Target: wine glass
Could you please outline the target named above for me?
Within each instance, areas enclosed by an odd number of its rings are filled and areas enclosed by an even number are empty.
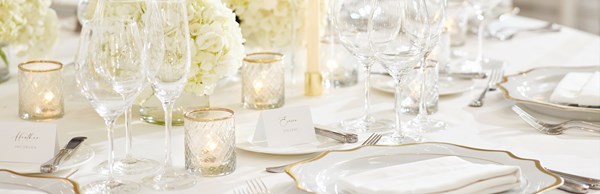
[[[131,12],[134,13],[138,13],[143,16],[138,23],[143,26],[141,32],[143,39],[146,53],[144,63],[149,69],[149,75],[156,75],[157,63],[151,63],[151,61],[156,61],[161,60],[156,57],[161,57],[160,53],[163,48],[162,36],[159,36],[161,29],[156,27],[157,23],[155,19],[160,17],[157,14],[157,9],[155,1],[111,1],[108,5],[113,7],[126,6],[139,8],[138,12]],[[130,105],[124,113],[125,121],[125,158],[116,159],[112,166],[113,170],[113,173],[121,175],[133,175],[146,173],[156,171],[160,165],[157,161],[145,158],[139,158],[134,156],[132,152],[131,113],[132,105]],[[107,175],[109,166],[107,160],[96,167],[96,171]],[[148,85],[146,83],[143,87],[139,87],[139,93]]]
[[[373,54],[369,45],[369,42],[367,26],[372,9],[371,4],[371,0],[335,0],[333,6],[333,19],[334,31],[342,44],[363,66],[366,77],[364,81],[364,114],[362,117],[345,120],[341,122],[342,128],[347,131],[358,132],[380,132],[392,130],[392,122],[388,120],[377,119],[372,116],[370,110],[370,92],[369,94],[371,68],[374,63]]]
[[[384,137],[380,142],[387,144],[397,144],[404,143],[408,138],[417,139],[419,137],[408,135],[402,126],[401,117],[401,94],[403,81],[403,77],[418,65],[424,54],[424,46],[426,39],[426,34],[429,28],[425,28],[416,21],[422,21],[424,17],[419,11],[420,5],[416,1],[408,0],[372,0],[372,6],[373,12],[368,24],[369,42],[375,58],[380,61],[384,68],[392,77],[395,83],[395,129],[393,134]]]
[[[90,20],[83,28],[80,43],[80,47],[76,59],[76,81],[83,94],[95,110],[104,120],[107,129],[108,141],[108,165],[112,166],[114,159],[113,130],[115,121],[135,99],[139,93],[139,87],[142,87],[148,72],[142,62],[144,50],[136,22],[128,20],[110,19],[100,19]],[[83,187],[84,193],[135,193],[141,188],[137,183],[115,179],[112,168],[109,168],[108,179],[94,182]]]
[[[476,14],[479,21],[478,34],[478,49],[476,58],[469,60],[465,61],[465,65],[461,69],[465,71],[474,72],[481,72],[484,66],[489,63],[489,59],[484,58],[483,53],[483,39],[485,28],[488,22],[486,16],[495,7],[502,1],[500,0],[467,0],[468,4],[473,8]]]
[[[190,36],[189,34],[186,1],[182,0],[158,0],[158,8],[161,18],[159,18],[159,25],[163,31],[164,50],[161,61],[149,61],[160,63],[160,67],[155,75],[148,78],[157,98],[161,101],[165,114],[165,161],[164,166],[159,174],[152,176],[143,178],[143,183],[148,186],[156,190],[172,190],[185,188],[193,186],[196,182],[195,178],[182,170],[175,170],[172,165],[171,152],[171,141],[172,111],[174,103],[182,92],[187,80],[191,64]]]
[[[417,0],[415,3],[420,10],[421,19],[414,22],[427,31],[420,34],[424,35],[423,50],[424,54],[421,61],[419,69],[421,75],[419,108],[418,115],[407,123],[407,128],[421,132],[437,131],[445,129],[447,125],[445,122],[433,119],[428,116],[426,105],[426,89],[427,79],[433,79],[428,77],[426,72],[428,67],[427,62],[427,58],[433,49],[439,42],[439,37],[442,32],[445,15],[446,0]]]

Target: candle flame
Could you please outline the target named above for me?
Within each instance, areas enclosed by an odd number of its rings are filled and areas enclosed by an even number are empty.
[[[262,89],[264,86],[262,82],[263,81],[255,81],[253,84],[254,89],[256,93],[261,93],[259,92],[263,90]]]
[[[51,92],[46,92],[43,97],[43,102],[46,103],[46,104],[51,102],[54,98],[55,97],[53,93]]]

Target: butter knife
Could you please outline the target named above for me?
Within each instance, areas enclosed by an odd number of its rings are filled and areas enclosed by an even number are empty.
[[[566,191],[572,193],[583,194],[588,193],[589,189],[589,185],[578,181],[563,177],[562,177],[564,181],[563,185],[561,185],[558,189]]]
[[[62,161],[63,161],[70,157],[70,156],[79,146],[87,137],[74,137],[68,142],[66,146],[59,151],[54,157],[40,166],[40,172],[43,173],[52,173],[57,171]]]
[[[338,141],[342,143],[355,143],[359,140],[356,134],[354,134],[342,133],[326,129],[324,128],[326,127],[322,126],[315,125],[315,133],[318,135],[324,136]]]

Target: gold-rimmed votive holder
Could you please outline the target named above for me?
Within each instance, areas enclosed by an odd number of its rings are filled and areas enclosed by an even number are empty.
[[[195,109],[185,113],[184,118],[185,148],[185,167],[188,172],[196,175],[207,176],[220,176],[230,174],[235,170],[236,166],[235,137],[235,126],[234,111],[224,108],[204,108],[202,109]]]
[[[285,73],[283,61],[284,55],[280,53],[268,52],[249,53],[244,59],[244,63],[242,69],[242,102],[244,108],[255,109],[271,109],[278,108],[284,105],[285,89]]]
[[[64,115],[63,82],[61,71],[63,66],[62,63],[56,61],[40,60],[33,61],[28,61],[18,65],[19,73],[18,72],[19,94],[19,117],[26,120],[34,120],[38,121],[43,120],[48,120],[60,118]]]

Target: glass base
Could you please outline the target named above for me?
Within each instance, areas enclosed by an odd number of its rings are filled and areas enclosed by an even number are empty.
[[[425,132],[434,132],[444,130],[447,126],[447,124],[442,121],[437,121],[439,120],[432,119],[427,116],[423,116],[419,115],[418,116],[406,123],[405,127],[410,131]]]
[[[381,133],[388,132],[394,129],[393,125],[393,121],[385,119],[376,119],[372,117],[362,117],[346,120],[345,120],[340,123],[343,131],[355,133]]]
[[[148,159],[125,158],[123,159],[118,159],[114,161],[113,168],[113,173],[117,175],[136,175],[155,172],[158,168],[159,170],[160,163],[156,161]],[[96,172],[103,174],[109,174],[108,161],[104,161],[95,168]]]
[[[378,141],[378,145],[397,145],[411,143],[423,142],[424,140],[420,133],[408,133],[397,135],[399,134],[390,133],[390,134],[383,136],[379,142]]]
[[[125,194],[136,193],[140,191],[140,186],[136,183],[127,181],[107,180],[101,181],[96,181],[82,187],[82,193],[87,194],[104,194],[108,193],[113,194]]]
[[[155,190],[162,190],[160,191],[169,190],[174,190],[183,189],[191,187],[197,183],[195,177],[189,174],[184,171],[178,171],[171,169],[167,169],[160,174],[153,176],[146,177],[142,179],[143,184]]]

